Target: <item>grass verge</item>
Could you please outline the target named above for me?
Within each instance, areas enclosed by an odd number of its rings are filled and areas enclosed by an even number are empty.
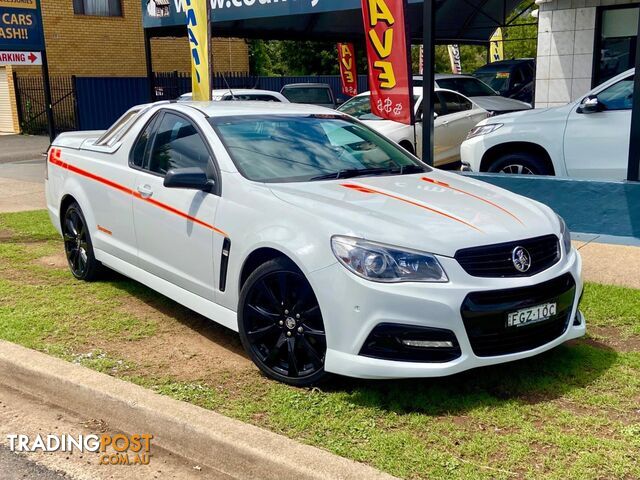
[[[640,479],[640,448],[640,291],[588,283],[582,305],[592,333],[588,338],[566,344],[534,359],[468,372],[445,379],[374,382],[339,378],[320,389],[295,389],[264,379],[243,355],[236,336],[142,286],[116,274],[99,283],[87,284],[75,281],[65,268],[61,243],[43,211],[0,215],[0,338],[42,351],[221,413],[272,430],[298,440],[371,465],[403,478],[507,479],[512,478]]]

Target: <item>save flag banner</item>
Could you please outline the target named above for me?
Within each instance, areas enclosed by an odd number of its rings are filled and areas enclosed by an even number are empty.
[[[452,74],[460,74],[462,73],[460,53],[459,45],[455,44],[453,45],[448,45],[448,51],[450,59],[451,68]]]
[[[355,49],[353,43],[338,43],[338,52],[340,72],[341,77],[342,91],[345,95],[354,96],[358,94],[358,85],[357,70],[355,56]]]
[[[490,39],[490,61],[491,63],[503,60],[504,58],[503,40],[502,29],[498,27],[493,34]]]
[[[187,30],[190,47],[192,70],[192,98],[196,101],[211,101],[210,61],[211,63],[209,44],[208,0],[181,0],[187,19]]]
[[[407,28],[405,22],[405,14],[406,0],[362,0],[362,9],[366,38],[372,113],[382,118],[410,125],[414,123],[411,73],[410,69]]]

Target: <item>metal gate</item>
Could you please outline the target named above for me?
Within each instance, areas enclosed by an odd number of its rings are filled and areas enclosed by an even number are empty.
[[[45,106],[43,77],[39,75],[14,75],[14,84],[16,88],[16,96],[20,125],[23,133],[34,134],[45,134],[48,130]],[[75,95],[72,76],[66,77],[50,77],[52,105],[55,129],[56,133],[78,130]]]

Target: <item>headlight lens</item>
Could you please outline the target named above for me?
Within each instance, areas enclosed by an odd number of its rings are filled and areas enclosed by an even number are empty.
[[[400,282],[448,282],[448,277],[436,257],[430,254],[416,251],[400,249],[386,245],[355,238],[342,236],[335,236],[331,238],[332,250],[339,261],[352,272],[366,279],[379,282],[393,283]]]
[[[572,246],[571,243],[571,234],[563,218],[558,215],[558,220],[559,218],[563,246],[565,254],[568,254],[570,251]]]
[[[495,131],[503,126],[503,124],[488,124],[484,125],[477,126],[470,130],[466,138],[468,139],[487,134],[491,133]]]

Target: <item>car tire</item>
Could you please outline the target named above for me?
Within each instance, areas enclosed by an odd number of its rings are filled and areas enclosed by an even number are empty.
[[[399,144],[399,145],[410,153],[410,154],[415,155],[415,150],[413,146],[410,142],[406,141],[404,141]]]
[[[324,363],[326,352],[326,339],[324,325],[318,301],[308,281],[298,267],[291,261],[283,256],[265,263],[256,269],[249,277],[242,288],[239,301],[238,316],[239,334],[244,348],[252,360],[267,377],[298,387],[308,387],[319,383],[328,376],[324,369]]]
[[[504,154],[500,156],[489,165],[488,172],[496,173],[519,174],[542,175],[551,175],[553,173],[544,160],[540,156],[530,152],[515,152]]]
[[[79,205],[75,201],[65,210],[62,222],[62,228],[66,258],[70,269],[75,278],[88,282],[96,280],[103,271],[103,266],[95,257],[91,238],[86,220]]]

